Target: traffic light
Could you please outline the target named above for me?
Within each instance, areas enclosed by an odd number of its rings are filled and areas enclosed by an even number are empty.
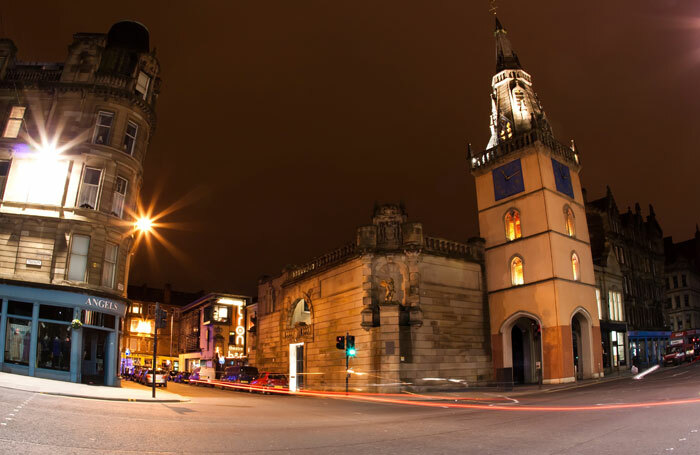
[[[344,350],[345,348],[345,337],[343,336],[337,336],[336,339],[336,347],[337,349]]]
[[[156,320],[156,328],[165,328],[167,325],[167,312],[161,308],[157,308],[156,315],[155,314]]]
[[[353,357],[356,355],[355,342],[355,337],[351,335],[348,335],[347,338],[346,348],[346,352],[349,357]]]

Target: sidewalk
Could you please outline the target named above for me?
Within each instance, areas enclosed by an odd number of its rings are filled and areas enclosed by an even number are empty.
[[[5,388],[37,393],[61,396],[102,400],[134,402],[185,402],[190,400],[180,395],[168,392],[161,388],[157,389],[155,399],[151,398],[152,392],[150,388],[134,384],[129,384],[124,387],[117,387],[95,386],[26,376],[0,372],[0,388]]]

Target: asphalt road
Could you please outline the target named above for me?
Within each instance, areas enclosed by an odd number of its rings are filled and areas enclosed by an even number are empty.
[[[184,453],[199,453],[425,454],[700,454],[700,368],[699,364],[664,369],[638,381],[629,378],[557,392],[482,401],[443,399],[437,401],[418,396],[398,403],[310,397],[263,395],[169,383],[168,390],[192,397],[189,403],[163,404],[111,402],[69,398],[0,389],[0,430],[0,454]],[[644,402],[644,407],[609,409],[605,406],[625,406]],[[468,406],[476,404],[484,408],[453,408],[448,406]],[[697,401],[672,404],[673,399]]]

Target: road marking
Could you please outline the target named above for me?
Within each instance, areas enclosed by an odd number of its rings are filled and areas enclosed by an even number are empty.
[[[679,441],[683,441],[687,440],[687,438],[680,438]]]
[[[676,377],[687,373],[690,371],[685,370],[687,371],[680,372],[682,373],[677,373],[673,375],[672,376],[672,377]]]
[[[699,431],[696,429],[695,430],[691,430],[691,433],[695,433]]]

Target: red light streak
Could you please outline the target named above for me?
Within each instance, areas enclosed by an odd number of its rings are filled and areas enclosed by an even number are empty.
[[[199,383],[232,389],[250,391],[258,391],[286,395],[307,396],[323,398],[340,398],[373,402],[428,407],[486,410],[492,411],[531,412],[562,412],[595,411],[670,406],[700,403],[700,398],[620,404],[598,405],[566,406],[557,407],[553,406],[497,406],[481,404],[451,403],[440,401],[427,402],[423,401],[413,401],[409,399],[393,399],[388,397],[413,397],[428,398],[436,400],[487,401],[507,401],[499,397],[494,399],[470,397],[452,397],[423,395],[391,394],[352,392],[347,395],[343,392],[309,391],[302,391],[292,392],[287,389],[277,389],[269,387],[244,385],[231,383],[201,381],[195,380],[190,383]]]

